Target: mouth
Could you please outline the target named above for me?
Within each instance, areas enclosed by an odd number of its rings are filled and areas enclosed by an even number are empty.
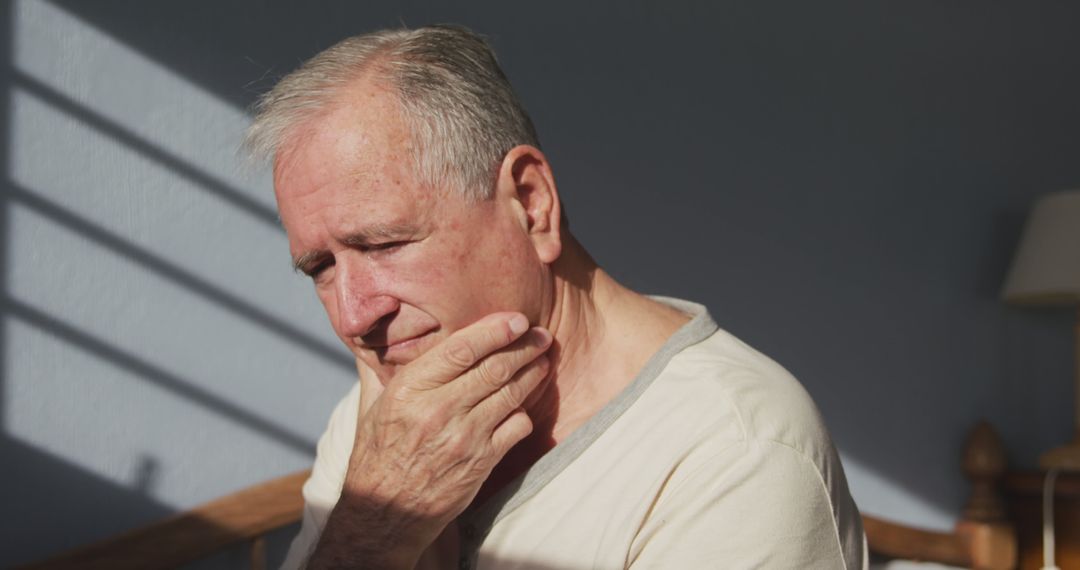
[[[417,347],[431,335],[437,329],[432,329],[412,336],[379,342],[365,343],[368,348],[374,351],[379,360],[384,362],[399,363],[403,363],[415,358]]]

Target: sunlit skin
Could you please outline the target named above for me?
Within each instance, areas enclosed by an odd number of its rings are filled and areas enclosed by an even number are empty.
[[[459,329],[495,311],[518,311],[553,333],[560,350],[557,373],[564,426],[551,426],[558,441],[621,389],[651,354],[633,349],[640,344],[659,346],[686,317],[622,288],[603,273],[558,222],[558,212],[528,212],[546,205],[529,203],[505,172],[497,179],[495,198],[471,204],[456,194],[424,186],[413,171],[413,143],[394,94],[378,82],[362,80],[341,93],[341,101],[296,133],[274,162],[274,186],[293,261],[308,260],[297,269],[310,273],[336,335],[385,385],[398,369]],[[549,216],[547,233],[530,232],[530,217]],[[624,338],[612,340],[605,333],[613,323],[623,328]],[[645,330],[640,324],[660,318],[664,326]],[[555,410],[544,409],[533,416],[555,416]],[[588,374],[595,378],[591,383],[577,381]],[[608,377],[625,381],[600,382]],[[528,169],[536,163],[523,161]]]
[[[467,501],[483,501],[576,429],[625,388],[650,357],[688,317],[622,287],[603,272],[562,225],[558,193],[545,155],[531,146],[510,149],[497,169],[492,198],[471,203],[449,188],[427,186],[414,174],[413,143],[394,94],[376,81],[361,78],[342,90],[324,112],[293,132],[275,158],[273,183],[295,266],[310,276],[336,334],[356,357],[362,390],[357,441],[362,441],[359,430],[378,440],[377,422],[392,412],[392,399],[378,400],[381,393],[417,380],[416,365],[430,360],[433,347],[445,347],[449,337],[496,314],[522,313],[538,331],[550,331],[542,382],[534,384],[519,406],[531,430],[514,437],[517,442],[471,489]],[[356,539],[389,527],[376,515],[338,503],[317,552],[343,553],[363,547]],[[414,454],[392,457],[389,463],[366,461],[373,447],[354,447],[345,489],[371,489],[407,473],[425,473],[440,466],[422,465],[403,470],[401,463],[424,461]],[[369,549],[409,562],[439,534],[421,522],[406,520],[405,527],[424,537],[383,538]],[[445,536],[454,537],[449,519],[439,519]],[[357,518],[356,534],[343,525]],[[395,454],[383,445],[378,453]],[[409,488],[428,490],[422,482]]]
[[[419,182],[412,171],[410,136],[398,113],[396,101],[377,85],[371,85],[360,94],[365,104],[336,107],[319,122],[320,126],[303,133],[304,143],[275,163],[275,183],[282,221],[288,232],[291,254],[313,278],[319,297],[340,340],[386,384],[398,369],[456,330],[491,312],[513,310],[523,312],[533,323],[546,322],[552,300],[550,273],[531,240],[520,203],[513,200],[485,200],[471,205],[454,192],[440,192]],[[357,125],[357,129],[333,129],[336,124]],[[381,128],[362,128],[375,119]]]

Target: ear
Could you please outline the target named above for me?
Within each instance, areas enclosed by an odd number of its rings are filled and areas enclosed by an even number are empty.
[[[521,145],[510,150],[503,159],[495,186],[497,199],[504,200],[514,209],[527,232],[541,261],[550,265],[561,255],[561,206],[550,165],[542,152],[533,146]]]

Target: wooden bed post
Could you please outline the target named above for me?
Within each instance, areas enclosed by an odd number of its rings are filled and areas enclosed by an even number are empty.
[[[972,494],[956,527],[956,533],[968,543],[973,569],[1002,570],[1015,568],[1017,561],[1017,542],[1015,530],[1009,522],[1001,494],[1001,484],[1006,468],[1004,447],[998,434],[987,421],[980,421],[970,432],[965,446],[963,458],[963,471],[972,484]]]
[[[1008,521],[999,487],[1005,471],[1005,453],[1000,439],[989,423],[981,422],[970,431],[964,450],[962,464],[964,473],[972,481],[972,494],[953,532],[941,532],[918,529],[863,514],[864,527],[871,552],[893,558],[920,561],[929,561],[982,570],[1013,570],[1017,563],[1017,538],[1013,527]]]

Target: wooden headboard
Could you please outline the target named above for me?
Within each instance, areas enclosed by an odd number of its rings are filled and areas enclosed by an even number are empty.
[[[73,550],[25,568],[44,569],[120,570],[131,569],[172,568],[204,558],[227,548],[246,543],[250,544],[251,568],[260,570],[265,567],[264,534],[300,521],[303,504],[300,489],[310,472],[303,471],[257,485],[164,520],[103,541]],[[972,484],[972,496],[952,533],[921,530],[863,513],[863,521],[871,552],[892,558],[932,562],[988,570],[1014,569],[1017,564],[1016,534],[1007,519],[999,488],[1005,469],[1005,455],[1000,439],[988,423],[982,422],[973,429],[964,448],[963,469]]]
[[[259,484],[150,525],[89,545],[25,567],[37,569],[66,569],[107,570],[173,568],[201,559],[233,546],[249,542],[251,550],[251,568],[259,570],[265,568],[265,546],[263,538],[267,533],[300,521],[303,504],[301,488],[310,471],[303,471]]]
[[[971,496],[953,531],[949,533],[917,529],[863,513],[863,522],[871,552],[892,558],[939,563],[983,570],[1009,570],[1017,567],[1017,541],[1015,529],[1009,521],[1001,492],[1001,484],[1006,468],[1005,452],[999,436],[988,422],[980,422],[971,431],[966,442],[962,461],[963,471],[973,486]]]

